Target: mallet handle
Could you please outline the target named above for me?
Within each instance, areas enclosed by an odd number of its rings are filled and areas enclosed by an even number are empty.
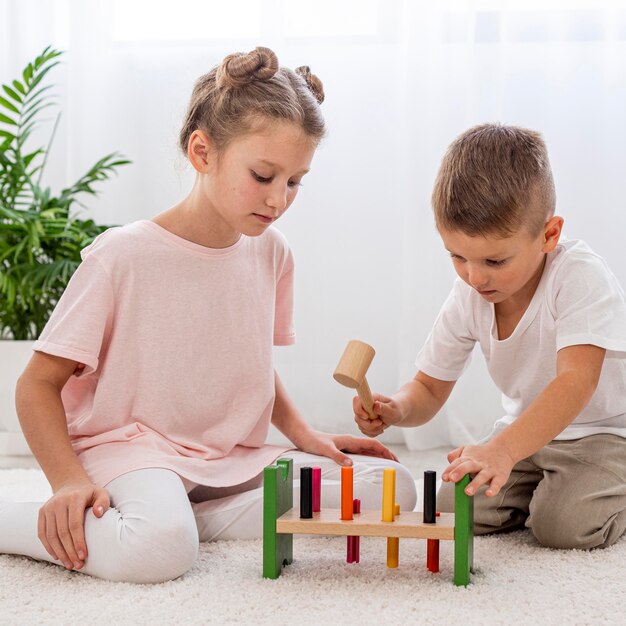
[[[370,388],[365,377],[364,376],[362,383],[357,388],[357,392],[362,404],[370,419],[375,419],[377,418],[373,410],[373,400]]]

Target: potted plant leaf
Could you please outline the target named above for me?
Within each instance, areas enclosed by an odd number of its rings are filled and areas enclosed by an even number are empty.
[[[96,194],[96,184],[110,178],[117,168],[130,162],[116,153],[108,154],[99,160],[74,183],[55,194],[43,182],[44,170],[59,122],[60,112],[45,121],[41,114],[55,109],[56,103],[49,84],[44,80],[49,71],[57,65],[62,52],[48,47],[26,66],[20,77],[3,85],[0,94],[0,430],[0,454],[28,454],[28,449],[22,437],[14,406],[14,390],[16,381],[30,357],[33,341],[38,337],[81,259],[80,251],[109,226],[97,225],[93,220],[80,217],[81,198]],[[33,131],[46,121],[50,124],[49,140],[45,146],[33,147]]]

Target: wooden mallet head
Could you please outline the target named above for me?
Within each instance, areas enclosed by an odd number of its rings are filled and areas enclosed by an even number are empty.
[[[373,402],[371,392],[365,376],[375,354],[375,350],[369,345],[363,342],[356,340],[351,340],[347,345],[333,375],[334,379],[341,384],[347,387],[356,389],[361,402],[367,413],[370,419],[376,419],[373,409]]]

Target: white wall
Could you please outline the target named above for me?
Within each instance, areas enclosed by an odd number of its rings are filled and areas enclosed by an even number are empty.
[[[3,17],[0,69],[4,81],[49,42],[68,50],[63,66],[51,76],[60,83],[64,114],[49,177],[54,188],[76,177],[104,153],[118,149],[134,161],[89,204],[91,214],[104,223],[123,223],[152,216],[178,200],[188,189],[193,178],[176,148],[176,140],[193,81],[228,53],[268,44],[286,65],[308,64],[323,79],[327,98],[323,106],[330,131],[293,207],[278,225],[291,242],[297,261],[296,296],[297,347],[277,349],[278,370],[299,407],[318,427],[336,431],[352,430],[350,394],[330,377],[347,339],[361,338],[378,349],[368,377],[373,388],[388,394],[414,373],[412,362],[450,287],[454,272],[434,230],[430,209],[430,192],[440,158],[449,142],[465,128],[487,120],[530,126],[543,132],[549,146],[557,187],[559,211],[565,216],[568,236],[584,238],[607,259],[622,282],[626,285],[626,254],[621,246],[626,224],[625,198],[626,126],[622,120],[626,102],[626,13],[619,2],[596,2],[593,7],[546,1],[536,7],[528,2],[501,3],[446,1],[429,8],[407,1],[316,2],[316,20],[306,19],[311,3],[274,0],[241,3],[247,37],[237,37],[232,15],[219,14],[221,3],[151,3],[149,21],[168,21],[168,11],[188,11],[192,23],[211,24],[211,36],[189,40],[154,39],[114,11],[134,3],[0,0]],[[483,435],[499,414],[497,396],[477,357],[438,422],[410,435],[411,446],[454,444]],[[122,23],[138,40],[115,39]],[[205,6],[211,10],[212,21],[197,13]]]

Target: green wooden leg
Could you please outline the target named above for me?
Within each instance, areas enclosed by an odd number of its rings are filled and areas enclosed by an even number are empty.
[[[473,497],[467,496],[464,490],[470,481],[470,475],[467,475],[457,483],[455,487],[455,529],[454,548],[455,552],[454,565],[454,584],[458,586],[467,586],[470,581],[470,572],[473,571],[473,508],[474,502]]]
[[[293,459],[279,459],[276,464],[264,468],[264,501],[263,534],[263,578],[278,579],[283,565],[291,564],[292,558],[293,534],[276,534],[276,519],[293,507]]]

